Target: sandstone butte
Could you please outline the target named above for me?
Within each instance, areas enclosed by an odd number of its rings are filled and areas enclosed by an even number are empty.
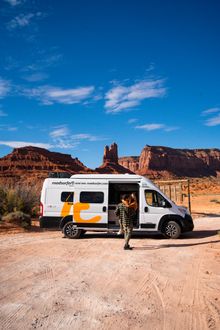
[[[153,179],[164,179],[190,177],[220,177],[220,149],[197,149],[193,150],[185,149],[175,149],[159,146],[145,146],[140,155],[141,156],[122,157],[118,157],[118,149],[117,144],[113,143],[110,147],[106,146],[104,149],[103,164],[94,170],[87,167],[77,158],[72,158],[71,155],[55,152],[51,152],[45,149],[30,146],[21,148],[16,148],[9,154],[0,159],[0,184],[13,184],[17,183],[34,185],[38,187],[42,185],[43,180],[47,177],[49,172],[67,172],[71,174],[82,173],[135,173],[147,176]]]
[[[212,176],[216,177],[220,177],[220,149],[176,149],[160,146],[150,146],[146,145],[143,149],[139,157],[136,156],[132,157],[119,157],[119,164],[138,174],[158,179],[158,178],[167,179],[171,178],[194,177],[208,177]]]

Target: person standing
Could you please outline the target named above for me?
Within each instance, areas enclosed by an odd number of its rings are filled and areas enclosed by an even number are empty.
[[[117,235],[121,235],[124,234],[122,219],[122,216],[120,216],[120,212],[116,209],[115,214],[119,217],[119,232],[118,230]],[[124,200],[124,196],[125,198],[126,196],[124,193],[121,197],[121,203],[122,203],[126,206],[128,206],[128,201]],[[118,213],[117,215],[116,213],[117,211]],[[119,208],[120,203],[118,206]]]
[[[138,216],[138,205],[137,198],[135,193],[132,193],[129,198],[129,200],[128,207],[132,209],[133,209],[132,215],[133,225],[137,226]]]
[[[130,240],[133,228],[133,222],[134,212],[135,214],[134,208],[129,207],[129,205],[130,195],[127,194],[122,197],[122,201],[117,207],[115,213],[119,218],[119,222],[121,221],[124,233],[125,244],[124,247],[125,250],[131,250],[132,248],[129,244],[129,240]]]

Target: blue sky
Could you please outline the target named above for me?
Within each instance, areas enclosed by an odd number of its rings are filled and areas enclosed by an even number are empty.
[[[119,144],[119,156],[139,155],[144,145],[160,145],[178,148],[220,148],[220,22],[219,18],[220,4],[218,0],[183,1],[159,0],[92,0],[59,1],[55,0],[0,0],[0,158],[10,152],[13,147],[32,145],[47,148],[52,151],[64,152],[78,158],[86,165],[93,168],[101,164],[104,146],[115,142]]]

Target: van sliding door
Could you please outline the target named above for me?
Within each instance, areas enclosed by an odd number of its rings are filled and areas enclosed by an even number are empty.
[[[85,227],[102,228],[107,228],[108,224],[108,184],[107,180],[101,180],[97,182],[97,180],[93,179],[81,182],[75,182],[74,204],[73,221],[79,226]]]

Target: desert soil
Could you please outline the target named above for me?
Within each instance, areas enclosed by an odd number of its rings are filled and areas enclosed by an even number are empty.
[[[220,237],[217,232],[220,226],[220,216],[196,218],[194,232],[185,234],[178,240],[168,240],[157,234],[133,237],[131,241],[134,249],[130,251],[123,251],[123,239],[117,238],[112,234],[91,233],[79,240],[64,239],[59,231],[51,231],[10,234],[0,236],[0,329],[7,329],[133,329],[161,329],[165,330],[176,329],[220,329]]]

